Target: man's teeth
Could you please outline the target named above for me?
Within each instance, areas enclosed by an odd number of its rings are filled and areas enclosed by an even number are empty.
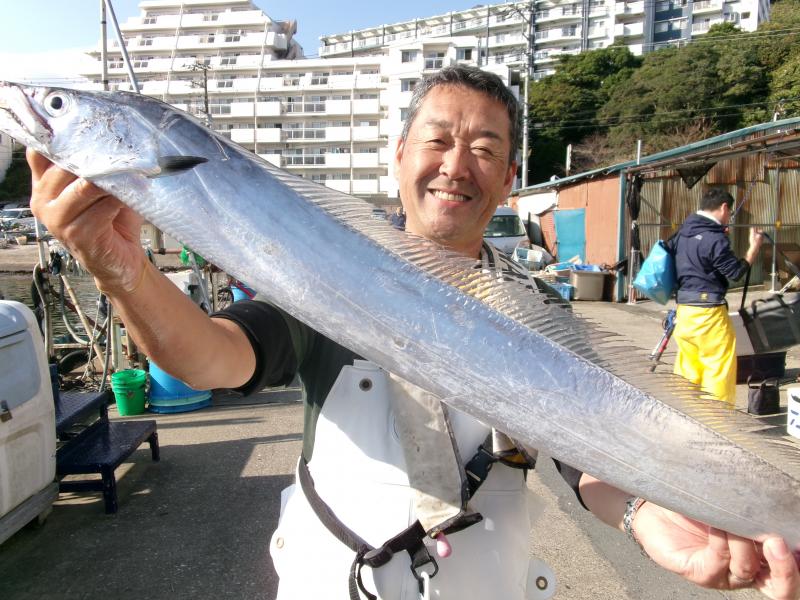
[[[434,196],[440,199],[450,201],[465,201],[469,199],[469,197],[464,195],[451,193],[439,190],[434,190],[433,193]]]

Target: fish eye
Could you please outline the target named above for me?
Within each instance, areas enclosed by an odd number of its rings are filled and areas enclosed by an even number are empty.
[[[52,116],[56,117],[65,113],[69,107],[69,98],[65,95],[59,92],[54,92],[46,97],[43,104],[46,111]]]

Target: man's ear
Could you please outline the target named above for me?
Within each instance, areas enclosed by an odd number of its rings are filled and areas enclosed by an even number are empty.
[[[504,179],[505,196],[508,196],[515,180],[517,172],[517,165],[516,161],[512,161],[508,168],[506,175]]]
[[[399,180],[399,172],[400,164],[402,160],[404,149],[404,139],[400,137],[397,142],[394,157],[393,171],[396,180]]]

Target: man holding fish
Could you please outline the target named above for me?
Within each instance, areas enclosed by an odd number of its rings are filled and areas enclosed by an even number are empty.
[[[38,153],[28,151],[34,184],[32,207],[38,218],[91,272],[144,352],[164,369],[197,389],[232,388],[247,392],[288,382],[299,371],[307,392],[303,453],[298,469],[298,485],[285,491],[281,520],[269,548],[281,580],[278,598],[547,598],[555,591],[547,566],[528,560],[528,515],[524,471],[533,464],[532,452],[465,414],[447,407],[425,391],[383,370],[264,301],[245,301],[209,318],[146,260],[138,239],[142,218],[106,192],[58,167]],[[520,135],[518,103],[499,78],[470,67],[449,67],[418,84],[394,159],[408,232],[483,263],[485,269],[511,269],[482,242],[483,231],[499,202],[509,194],[517,168],[514,158]],[[776,535],[753,541],[694,521],[560,464],[583,505],[609,525],[624,530],[656,563],[702,586],[718,589],[756,588],[775,600],[800,599],[800,577],[794,550]]]

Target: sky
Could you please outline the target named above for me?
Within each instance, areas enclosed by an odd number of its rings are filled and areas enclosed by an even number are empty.
[[[0,80],[26,81],[54,81],[77,76],[81,62],[87,60],[82,51],[96,47],[100,39],[100,0],[0,0]],[[377,0],[254,0],[254,4],[274,20],[296,20],[299,28],[295,37],[303,47],[306,57],[318,54],[318,36],[344,32],[467,9],[477,4],[477,0],[409,0],[390,2]],[[139,14],[139,0],[112,0],[113,7],[120,24]],[[108,39],[114,36],[109,19]]]

